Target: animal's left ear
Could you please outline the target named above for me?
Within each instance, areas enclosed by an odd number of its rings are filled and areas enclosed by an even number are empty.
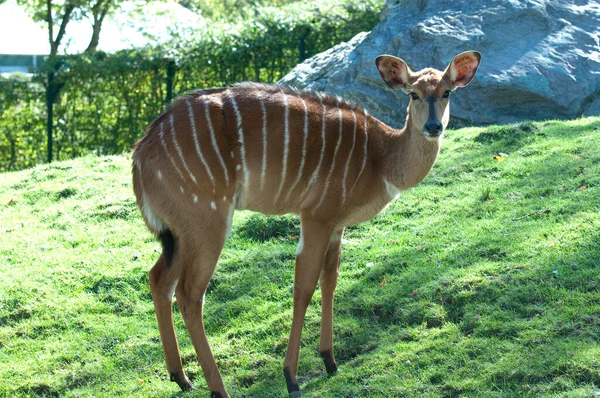
[[[481,55],[479,52],[473,51],[467,51],[469,52],[464,52],[454,57],[446,69],[444,75],[452,84],[452,90],[458,87],[463,87],[470,83],[474,76],[480,63]]]

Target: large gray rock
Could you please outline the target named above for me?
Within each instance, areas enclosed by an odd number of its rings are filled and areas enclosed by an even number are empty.
[[[443,70],[454,55],[467,50],[476,50],[482,53],[482,63],[474,80],[467,88],[458,90],[452,95],[451,110],[455,124],[488,124],[505,123],[528,119],[538,120],[577,117],[581,115],[600,114],[600,4],[596,1],[558,0],[472,0],[468,1],[432,0],[388,1],[381,21],[372,32],[359,34],[348,43],[343,43],[300,64],[279,82],[293,87],[329,92],[354,101],[391,126],[400,127],[404,124],[406,107],[408,100],[402,92],[389,89],[381,79],[375,65],[375,58],[383,53],[395,55],[405,60],[414,71],[430,66]]]

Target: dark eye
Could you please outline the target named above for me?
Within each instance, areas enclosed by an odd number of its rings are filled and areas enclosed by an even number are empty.
[[[449,98],[451,92],[448,90],[449,91],[445,91],[442,96],[442,98]]]
[[[418,100],[420,99],[418,95],[416,93],[412,92],[409,95],[411,96],[412,100]]]

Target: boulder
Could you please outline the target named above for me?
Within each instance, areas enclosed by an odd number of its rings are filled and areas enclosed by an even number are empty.
[[[381,79],[375,65],[375,58],[381,54],[391,54],[403,58],[414,71],[430,66],[443,70],[456,54],[470,49],[482,53],[482,62],[476,77],[466,89],[459,89],[452,95],[451,108],[453,125],[481,125],[507,123],[524,120],[564,119],[600,113],[600,4],[592,0],[471,0],[467,2],[440,0],[396,0],[387,2],[381,21],[371,32],[359,34],[347,43],[343,43],[300,64],[279,82],[296,88],[330,92],[361,105],[374,115],[394,127],[402,127],[408,100],[403,92],[390,90]]]

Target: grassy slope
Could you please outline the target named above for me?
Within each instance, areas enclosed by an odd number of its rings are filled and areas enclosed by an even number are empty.
[[[307,316],[300,362],[301,385],[308,397],[473,396],[591,396],[600,385],[600,167],[599,117],[571,121],[450,131],[436,167],[423,183],[405,194],[380,217],[347,231],[335,308],[335,347],[340,373],[327,378],[318,355],[320,296],[315,294]],[[168,383],[146,275],[158,255],[159,246],[145,229],[132,198],[129,160],[125,157],[94,158],[90,157],[0,176],[0,396],[209,396],[179,313],[175,315],[185,366],[199,391],[195,394],[178,394],[176,384]],[[270,218],[240,212],[207,296],[206,322],[209,339],[232,397],[277,397],[286,395],[281,368],[291,320],[291,289],[298,222],[293,217]],[[502,162],[493,158],[500,151],[509,155]]]

